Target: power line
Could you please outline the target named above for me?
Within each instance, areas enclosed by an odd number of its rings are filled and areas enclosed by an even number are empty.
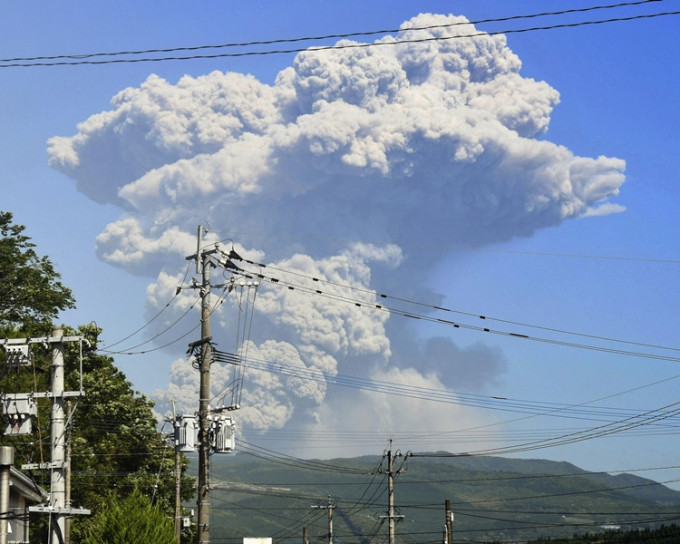
[[[178,47],[92,53],[44,56],[19,57],[0,59],[0,63],[22,62],[43,60],[80,59],[129,55],[142,55],[156,53],[166,53],[240,47],[249,47],[263,45],[273,45],[283,43],[293,43],[307,41],[315,41],[397,33],[405,29],[399,28],[328,34],[324,35],[239,42]],[[660,0],[640,0],[632,2],[624,2],[616,4],[538,13],[525,15],[517,15],[498,18],[491,18],[474,21],[412,27],[406,30],[413,31],[430,30],[448,28],[472,24],[472,25],[542,17],[547,16],[554,16],[608,9],[635,6],[656,2]]]
[[[296,467],[327,472],[338,472],[344,474],[369,474],[363,470],[353,469],[345,466],[318,461],[314,461],[306,460],[278,452],[250,443],[244,440],[238,440],[240,448],[249,455],[275,461],[284,464]]]
[[[265,42],[247,42],[240,44],[207,45],[166,49],[153,49],[125,52],[79,54],[75,55],[60,55],[40,57],[22,57],[0,60],[0,68],[19,68],[55,66],[100,65],[194,60],[259,56],[360,48],[417,43],[508,34],[522,33],[624,22],[668,16],[680,15],[680,10],[663,12],[560,24],[509,29],[499,31],[479,32],[461,35],[398,40],[386,42],[358,43],[324,46],[314,46],[306,48],[274,49],[259,51],[249,51],[181,56],[152,57],[94,60],[90,58],[104,56],[135,55],[216,48],[220,48],[296,42],[327,38],[322,37],[295,38]],[[345,36],[379,34],[388,31],[374,31],[337,35],[327,35],[328,38]],[[505,18],[506,20],[550,15],[547,13]],[[503,19],[491,19],[478,22],[456,23],[459,24],[478,24],[505,20]],[[406,28],[397,31],[413,30]],[[657,0],[646,0],[645,3]],[[31,59],[45,59],[36,61]],[[435,27],[422,27],[426,29]],[[636,3],[621,5],[632,5]]]
[[[584,333],[579,333],[562,329],[532,324],[490,316],[485,314],[481,314],[434,305],[361,287],[338,283],[321,277],[312,276],[294,271],[279,268],[275,266],[235,257],[249,264],[303,278],[314,283],[320,283],[364,294],[370,297],[393,300],[429,309],[435,311],[441,311],[480,319],[486,321],[491,321],[573,336],[638,346],[642,347],[680,352],[680,348],[659,345],[625,340],[609,337]],[[274,284],[282,281],[278,278],[266,277],[260,273],[253,272],[251,273],[262,279],[267,279]],[[360,303],[365,301],[351,300],[350,302]],[[323,294],[316,289],[315,294]]]
[[[134,336],[149,326],[169,308],[172,303],[179,295],[182,290],[178,289],[169,301],[165,305],[162,309],[157,312],[153,317],[140,327],[123,338],[113,343],[107,345],[99,349],[99,351],[105,351],[110,352],[111,348],[120,344]],[[184,274],[184,276],[180,283],[181,286],[188,276],[190,264],[188,264]]]
[[[579,343],[562,340],[530,335],[513,331],[505,331],[479,325],[469,324],[387,306],[371,301],[357,299],[291,283],[276,277],[266,275],[259,272],[250,272],[242,271],[233,273],[268,280],[270,283],[284,285],[290,290],[323,297],[352,305],[358,308],[364,308],[409,318],[462,329],[537,342],[600,352],[674,362],[680,362],[680,356],[627,350],[597,345]],[[557,329],[551,329],[525,324],[521,326],[540,328],[546,330],[608,341],[672,351],[680,351],[678,348],[647,344],[579,333],[574,333]],[[387,298],[387,295],[377,293],[369,290],[364,290],[377,298]],[[452,310],[436,306],[428,306],[436,310],[454,312]],[[486,316],[480,314],[479,319],[486,320]],[[520,324],[515,322],[506,321],[507,323]],[[315,282],[319,279],[310,278]]]
[[[563,258],[632,262],[671,264],[680,264],[680,260],[648,257],[635,257],[616,255],[605,255],[559,252],[528,251],[504,249],[484,248],[474,248],[444,244],[416,243],[407,243],[400,241],[398,246],[431,249],[443,249],[449,251],[455,251],[477,253],[492,253],[518,255],[530,255]],[[354,243],[360,243],[384,246],[394,245],[393,243],[380,240],[371,240],[313,236],[287,235],[280,233],[274,233],[235,231],[229,230],[229,234],[241,236],[252,236],[264,238],[277,239],[309,240],[325,242]]]
[[[660,408],[651,410],[629,418],[584,430],[565,434],[547,439],[538,440],[512,446],[469,452],[449,454],[412,454],[413,457],[456,457],[479,456],[498,455],[530,451],[580,442],[621,432],[676,416],[680,414],[680,401]]]
[[[380,393],[443,403],[536,415],[547,415],[572,419],[596,421],[608,421],[617,420],[623,417],[633,417],[640,412],[632,409],[606,408],[587,409],[582,405],[547,403],[454,392],[437,389],[339,374],[331,375],[312,368],[300,367],[282,363],[249,358],[248,363],[252,369],[310,380],[332,385],[336,385]]]
[[[133,351],[137,348],[151,343],[170,330],[182,320],[196,305],[201,299],[197,298],[187,310],[177,319],[163,330],[150,338],[125,350],[111,351],[104,349],[97,350],[112,355],[139,355],[161,350],[175,344],[189,335],[200,327],[200,323],[194,326],[183,334],[163,344],[150,349]],[[225,300],[229,286],[226,284],[216,302],[210,310],[208,315],[212,315]]]

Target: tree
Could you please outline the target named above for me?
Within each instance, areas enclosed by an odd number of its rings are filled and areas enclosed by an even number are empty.
[[[84,352],[82,381],[85,394],[74,408],[71,442],[72,452],[72,486],[71,497],[73,505],[82,505],[95,511],[109,508],[111,504],[124,499],[133,489],[142,493],[170,518],[174,518],[174,450],[164,434],[159,433],[153,410],[153,401],[135,392],[123,374],[113,363],[113,359],[98,353],[95,349],[97,336],[102,331],[93,325],[79,327],[77,334],[88,338],[92,347]],[[182,499],[190,499],[193,494],[193,479],[184,476],[189,461],[182,456]],[[73,522],[73,540],[78,543],[79,536],[88,530],[91,520],[84,517]],[[80,377],[77,365],[71,365],[66,378],[67,387],[78,390]],[[72,356],[76,356],[76,346],[71,346]]]
[[[174,519],[174,451],[166,436],[159,432],[152,401],[135,391],[111,358],[97,351],[97,337],[102,331],[92,324],[76,329],[64,327],[66,336],[82,336],[90,342],[81,355],[80,346],[74,342],[65,343],[65,386],[67,391],[80,391],[81,387],[85,395],[69,398],[71,415],[68,427],[71,456],[71,505],[91,509],[93,516],[76,516],[72,523],[71,543],[83,542],[100,513],[122,504],[133,490],[147,499],[165,518]],[[49,336],[59,312],[75,305],[71,291],[60,282],[60,276],[48,258],[38,256],[29,237],[23,234],[24,227],[12,224],[12,213],[0,211],[0,339]],[[13,372],[5,372],[3,353],[0,349],[0,396],[12,393],[44,392],[50,391],[51,347],[32,343],[30,369]],[[50,399],[38,397],[38,413],[31,435],[3,436],[0,444],[14,446],[16,465],[49,461]],[[181,470],[182,498],[189,499],[193,494],[193,480],[183,475],[189,462],[182,456]],[[48,470],[39,470],[30,474],[41,487],[49,489],[50,479]],[[47,530],[43,522],[36,520],[31,526],[31,542],[41,542],[40,532]]]
[[[25,226],[12,224],[13,216],[11,212],[0,212],[0,280],[2,287],[0,291],[0,332],[6,337],[8,332],[18,329],[22,332],[35,336],[48,333],[52,323],[60,311],[75,307],[75,302],[71,291],[60,282],[60,276],[55,270],[49,258],[45,256],[41,257],[36,253],[29,237],[24,234]]]
[[[132,494],[123,499],[111,500],[108,508],[100,511],[93,519],[82,540],[83,544],[169,544],[177,542],[174,533],[173,521],[159,508],[152,505],[150,500],[137,489]]]
[[[120,504],[134,491],[144,496],[174,527],[175,470],[173,445],[168,441],[168,434],[159,431],[158,422],[153,411],[153,401],[133,390],[132,385],[115,365],[113,358],[97,352],[97,337],[102,331],[90,323],[75,330],[65,327],[65,336],[81,336],[88,341],[90,347],[84,347],[80,363],[80,346],[73,342],[65,344],[65,387],[67,391],[79,391],[82,383],[83,395],[69,401],[68,443],[71,454],[70,502],[73,506],[91,509],[93,516],[75,516],[71,522],[71,543],[84,543],[93,526],[101,522],[100,512],[106,512]],[[50,400],[39,399],[39,412],[33,435],[4,437],[1,444],[14,446],[17,464],[49,461],[49,424]],[[35,344],[31,372],[0,375],[0,391],[7,392],[49,391],[50,350]],[[189,460],[182,455],[180,466],[181,499],[188,500],[194,495],[194,480],[186,475]],[[42,542],[47,528],[41,519],[31,524],[31,542]],[[34,471],[31,475],[42,488],[49,489],[50,481],[49,471]]]

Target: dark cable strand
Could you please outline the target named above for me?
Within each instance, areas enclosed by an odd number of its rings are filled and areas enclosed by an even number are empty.
[[[256,56],[266,56],[280,54],[289,54],[305,52],[318,52],[331,50],[354,49],[382,46],[390,46],[406,44],[431,42],[457,39],[532,32],[539,31],[580,27],[655,18],[659,17],[680,15],[680,11],[670,11],[657,13],[588,21],[513,29],[508,29],[500,31],[479,32],[463,35],[397,40],[386,42],[362,43],[346,43],[327,46],[315,46],[307,48],[297,48],[256,51],[246,51],[234,53],[223,53],[183,56],[149,57],[100,60],[81,60],[50,62],[8,63],[0,64],[0,68],[20,68],[58,66],[125,64],[149,62],[204,60],[223,58],[234,58]]]

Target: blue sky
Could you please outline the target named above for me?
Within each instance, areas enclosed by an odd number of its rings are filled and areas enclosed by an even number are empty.
[[[199,109],[217,101],[213,86],[244,93],[240,104],[269,108],[267,96],[246,93],[288,88],[276,80],[279,73],[296,65],[299,74],[317,71],[316,57],[285,54],[97,65],[16,67],[17,62],[0,61],[2,199],[1,209],[11,211],[73,290],[79,306],[62,317],[68,324],[95,322],[103,328],[105,344],[124,338],[146,323],[170,297],[174,278],[184,270],[187,244],[199,223],[208,223],[213,239],[230,239],[253,260],[276,264],[279,269],[330,274],[339,261],[347,269],[336,277],[394,297],[463,312],[454,317],[477,327],[476,315],[485,314],[490,329],[556,340],[560,345],[391,316],[369,316],[340,309],[332,316],[315,302],[289,300],[263,284],[253,316],[253,354],[270,363],[282,360],[333,375],[358,376],[366,388],[358,391],[327,383],[317,387],[281,382],[263,372],[247,371],[240,421],[247,441],[304,456],[380,454],[390,436],[401,449],[498,450],[535,431],[543,438],[578,432],[676,403],[678,362],[575,348],[564,343],[582,344],[676,357],[677,347],[678,191],[680,108],[677,101],[680,42],[677,14],[632,21],[506,34],[508,51],[481,52],[493,60],[519,59],[516,95],[496,89],[498,115],[512,125],[522,112],[537,120],[541,103],[549,125],[517,141],[495,127],[483,140],[515,153],[482,155],[450,166],[471,180],[489,179],[489,188],[475,192],[479,209],[446,200],[451,194],[436,184],[450,183],[446,147],[410,139],[417,175],[430,181],[409,200],[387,183],[396,178],[355,161],[373,157],[368,146],[336,163],[327,146],[374,104],[344,110],[345,99],[316,106],[313,125],[278,120],[278,131],[235,135],[235,152],[225,146],[232,174],[213,209],[200,196],[210,182],[181,160],[218,160],[211,147],[190,155],[153,147],[163,157],[124,159],[146,151],[150,136],[125,135],[124,107],[151,103],[206,119]],[[221,2],[148,4],[37,3],[9,7],[0,21],[4,59],[183,47],[393,29],[421,13],[461,15],[472,21],[599,5],[594,2],[485,1],[353,2],[252,2],[237,6]],[[592,177],[610,176],[594,189],[609,188],[602,200],[619,212],[587,216],[586,210],[544,223],[515,209],[514,192],[502,184],[512,158],[518,182],[550,171],[550,161],[522,175],[539,145],[544,154],[587,158]],[[520,454],[568,461],[593,471],[676,466],[676,417],[664,424]],[[144,354],[114,356],[136,389],[158,398],[160,411],[172,396],[183,397],[189,412],[194,378],[182,360],[189,337],[164,350],[153,349],[162,342],[144,344]],[[677,11],[680,4],[667,0],[643,5],[549,17],[475,25],[486,32]],[[487,399],[492,410],[407,399],[369,391],[371,380],[408,384]],[[229,300],[215,322],[224,350],[236,349],[230,336],[238,311]],[[271,148],[288,177],[257,173],[257,160],[240,163],[244,154],[254,157]],[[298,156],[289,142],[294,127],[325,151]],[[174,128],[151,109],[142,113],[170,146]],[[555,417],[555,405],[592,407],[592,419]],[[164,209],[150,188],[153,180],[183,195]],[[341,53],[323,68],[340,80],[351,62]],[[143,243],[120,233],[130,219],[141,225]],[[168,335],[180,338],[198,322],[197,311]],[[164,329],[156,322],[126,344],[134,346]],[[527,402],[532,412],[517,413],[494,397]],[[666,481],[680,478],[677,468],[640,474]],[[245,78],[203,77],[216,71],[254,76],[249,88]],[[435,101],[423,110],[438,127],[441,106]],[[103,111],[120,115],[95,127],[91,117]],[[462,440],[469,429],[492,431],[490,437]],[[110,197],[124,185],[130,208]],[[168,312],[168,322],[187,308],[189,297]],[[161,248],[161,231],[183,233]],[[257,199],[242,188],[254,180],[261,184]],[[52,168],[48,164],[48,140],[57,137],[62,147],[51,150]],[[483,108],[477,108],[474,126],[489,124]],[[319,94],[340,92],[321,78]],[[337,326],[349,347],[334,344]],[[354,37],[358,42],[374,42],[384,35]],[[135,175],[115,185],[128,165]],[[110,101],[124,89],[132,90],[114,106]],[[341,92],[360,94],[353,80]],[[416,92],[401,100],[421,105]],[[613,338],[638,344],[613,344],[601,338]],[[407,123],[396,116],[395,135]],[[177,91],[185,75],[187,93]],[[79,158],[69,164],[67,150]],[[116,262],[115,250],[128,259]],[[501,202],[491,211],[485,202]],[[76,133],[87,142],[75,145]]]

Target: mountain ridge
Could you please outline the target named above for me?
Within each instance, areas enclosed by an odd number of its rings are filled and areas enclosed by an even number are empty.
[[[477,541],[516,542],[597,532],[617,527],[624,529],[651,528],[677,521],[680,493],[652,480],[629,474],[610,474],[586,471],[570,463],[535,459],[517,459],[497,457],[453,457],[443,451],[394,457],[394,485],[395,507],[400,520],[395,527],[399,542],[441,542],[447,500],[455,517],[455,541]],[[232,456],[213,456],[211,465],[214,501],[211,524],[221,536],[220,542],[240,542],[244,536],[271,537],[277,542],[299,542],[304,527],[308,527],[310,544],[329,541],[325,506],[332,504],[335,510],[334,543],[367,543],[385,535],[387,509],[385,464],[382,456],[306,460],[283,456],[264,458],[240,453]]]

